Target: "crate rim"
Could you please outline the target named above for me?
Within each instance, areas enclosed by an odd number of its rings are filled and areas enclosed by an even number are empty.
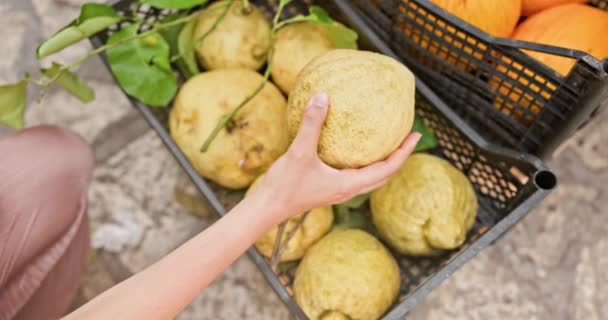
[[[535,170],[531,180],[522,188],[532,188],[535,192],[512,209],[512,211],[480,237],[473,243],[460,251],[442,268],[430,276],[411,293],[406,300],[395,304],[381,319],[399,319],[408,312],[429,293],[483,249],[496,241],[535,207],[553,190],[557,182],[557,178],[541,159],[531,154],[509,149],[487,141],[454,112],[422,81],[416,75],[416,90],[421,92],[426,98],[476,146],[491,154],[499,157],[508,158],[532,165]],[[121,88],[111,70],[105,54],[101,52],[100,57],[118,87],[149,124],[180,165],[186,172],[199,191],[208,201],[219,217],[223,217],[228,212],[213,191],[208,183],[197,171],[168,134],[164,133],[164,127],[151,111],[152,107],[147,106],[129,95]],[[263,256],[252,246],[246,252],[249,257],[256,265],[282,302],[288,309],[291,316],[297,319],[309,319],[304,313],[265,261]],[[395,53],[368,27],[362,27],[356,23],[364,23],[360,16],[346,0],[330,0],[344,15],[345,19],[355,26],[360,36],[370,41],[376,51],[392,57],[400,61]],[[546,187],[536,179],[542,174],[550,176],[556,182],[552,186]],[[94,48],[104,45],[97,34],[88,39]],[[121,2],[135,0],[110,0],[105,2],[113,6]]]
[[[601,78],[608,80],[608,56],[599,59],[584,51],[526,41],[494,36],[480,29],[452,14],[428,0],[416,0],[416,3],[428,10],[433,11],[443,19],[456,23],[458,27],[489,43],[514,49],[522,49],[529,50],[576,59],[584,62],[595,70]],[[525,55],[542,66],[545,72],[549,72],[554,75],[563,80],[567,77],[560,74],[549,66],[525,53]]]

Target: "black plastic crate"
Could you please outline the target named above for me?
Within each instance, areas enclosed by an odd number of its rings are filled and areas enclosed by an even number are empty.
[[[440,146],[433,153],[447,159],[468,176],[476,191],[480,205],[475,225],[468,235],[466,243],[459,249],[434,258],[414,258],[395,255],[400,265],[402,281],[400,298],[382,319],[399,319],[426,295],[450,275],[484,248],[498,239],[521,219],[545,197],[556,184],[556,178],[536,156],[507,149],[490,144],[470,127],[421,81],[417,79],[416,110],[428,126],[435,130]],[[203,196],[207,199],[218,215],[222,216],[239,201],[243,194],[225,189],[201,177],[196,171],[172,139],[168,131],[167,121],[170,108],[151,108],[130,97],[133,105],[150,124],[187,173]],[[380,52],[395,57],[371,29],[365,27],[360,17],[354,14],[349,1],[334,0],[327,1],[305,1],[323,6],[335,19],[355,28],[360,36],[360,45],[362,49]],[[268,261],[253,247],[246,252],[264,275],[273,289],[289,309],[295,319],[308,319],[293,299],[291,288],[292,276],[290,272],[275,274],[271,269]],[[138,12],[149,24],[171,12],[141,6]],[[295,0],[286,10],[286,16],[306,12],[305,2]],[[252,1],[265,11],[269,18],[276,7],[275,1]],[[124,12],[135,9],[132,0],[124,0],[113,4],[117,9]],[[90,39],[95,47],[102,46],[109,34],[100,34]],[[102,55],[105,64],[106,58]]]
[[[472,26],[426,0],[353,0],[357,13],[361,15],[363,24],[371,26],[384,42],[390,46],[403,62],[432,87],[439,96],[468,123],[490,141],[548,159],[558,146],[578,129],[588,122],[597,111],[602,101],[608,97],[608,59],[600,61],[584,52],[508,39],[494,37]],[[574,58],[577,62],[566,78],[520,50],[525,49]],[[608,11],[608,0],[592,0],[590,4]],[[606,30],[597,30],[598,34],[605,34]]]

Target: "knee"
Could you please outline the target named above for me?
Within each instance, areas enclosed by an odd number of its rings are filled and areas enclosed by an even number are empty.
[[[90,182],[95,163],[94,153],[86,141],[80,136],[72,131],[55,126],[49,125],[42,125],[25,130],[22,134],[35,146],[34,152],[38,155],[34,155],[44,162],[44,172],[61,179],[71,177],[76,177],[86,185]]]

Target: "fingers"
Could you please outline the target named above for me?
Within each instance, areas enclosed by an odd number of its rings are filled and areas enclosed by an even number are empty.
[[[342,171],[347,175],[344,179],[350,180],[350,184],[355,188],[362,189],[381,186],[383,181],[387,180],[399,169],[402,164],[412,153],[421,137],[420,133],[413,132],[406,138],[400,147],[395,151],[385,160],[377,162],[361,169],[347,170]]]
[[[296,137],[293,143],[293,147],[305,149],[308,152],[316,152],[321,129],[326,118],[329,105],[329,97],[323,93],[316,93],[309,101],[305,109],[302,121]]]

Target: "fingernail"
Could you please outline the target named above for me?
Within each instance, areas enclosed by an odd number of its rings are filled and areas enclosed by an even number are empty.
[[[311,105],[315,107],[322,108],[324,108],[328,106],[329,102],[329,98],[327,94],[321,92],[314,95],[311,101]]]
[[[416,144],[419,142],[422,136],[423,135],[418,132],[413,132],[412,134],[415,145]]]

